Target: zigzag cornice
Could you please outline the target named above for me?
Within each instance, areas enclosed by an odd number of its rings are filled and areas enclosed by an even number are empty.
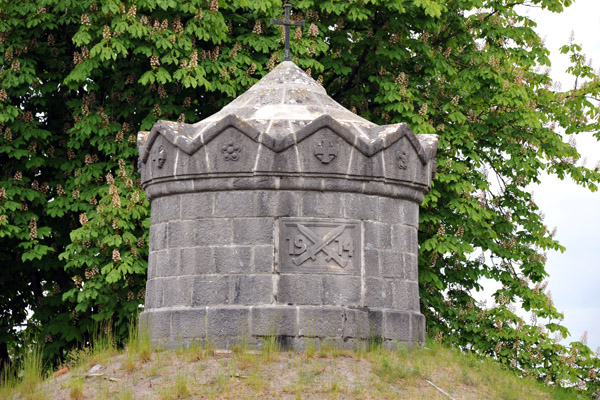
[[[390,125],[356,128],[353,124],[344,125],[329,115],[320,116],[293,134],[275,137],[266,132],[261,132],[248,121],[241,119],[233,114],[229,114],[220,120],[209,125],[198,133],[192,124],[179,123],[160,120],[155,123],[145,141],[142,162],[147,163],[153,145],[157,138],[161,135],[172,144],[189,155],[193,154],[227,129],[233,127],[254,141],[261,144],[278,153],[283,151],[309,137],[323,128],[328,128],[366,156],[371,157],[405,137],[415,150],[423,165],[427,164],[430,158],[431,151],[425,151],[419,140],[407,124],[403,123]],[[376,137],[370,140],[364,137],[361,130],[368,130],[370,135]]]

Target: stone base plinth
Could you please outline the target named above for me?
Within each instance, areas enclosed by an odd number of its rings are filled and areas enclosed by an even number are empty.
[[[304,306],[267,305],[263,306],[217,306],[150,309],[140,314],[140,328],[149,330],[153,346],[168,348],[186,347],[193,343],[209,343],[218,348],[229,348],[234,344],[244,342],[253,347],[260,347],[264,339],[271,336],[276,337],[283,348],[304,350],[309,343],[318,345],[328,343],[344,348],[355,348],[361,343],[366,343],[372,340],[382,341],[384,347],[392,347],[398,344],[410,345],[423,343],[425,339],[425,318],[420,312],[387,309],[338,307],[334,306]]]

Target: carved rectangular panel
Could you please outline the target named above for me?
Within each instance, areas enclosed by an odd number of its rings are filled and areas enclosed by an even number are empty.
[[[360,226],[358,222],[309,218],[281,218],[279,228],[279,271],[286,273],[320,273],[349,274],[356,275],[360,274],[362,253],[361,248]]]

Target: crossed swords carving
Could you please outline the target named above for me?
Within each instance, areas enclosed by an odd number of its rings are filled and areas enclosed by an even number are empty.
[[[298,230],[310,240],[314,244],[298,257],[292,258],[292,261],[298,266],[300,265],[309,259],[316,260],[316,256],[320,251],[324,251],[327,254],[326,261],[333,259],[343,268],[347,265],[348,261],[339,256],[339,254],[333,250],[326,247],[343,233],[345,229],[345,225],[342,225],[330,231],[321,238],[308,228],[301,224],[297,224]]]

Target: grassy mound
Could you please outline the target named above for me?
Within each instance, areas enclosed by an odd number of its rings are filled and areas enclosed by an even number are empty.
[[[241,343],[230,351],[217,351],[209,345],[197,345],[173,351],[151,350],[149,342],[143,338],[133,337],[126,349],[118,350],[107,340],[100,341],[93,347],[71,352],[64,367],[44,378],[38,350],[23,367],[20,379],[4,377],[0,390],[0,399],[181,399],[189,398],[256,399],[278,398],[289,399],[336,399],[340,398],[373,399],[574,399],[587,397],[575,390],[558,389],[547,387],[530,378],[522,378],[491,360],[464,353],[429,340],[425,347],[385,350],[375,344],[352,351],[325,345],[318,349],[310,345],[305,352],[281,351],[275,341],[267,339],[262,350],[256,351]]]

